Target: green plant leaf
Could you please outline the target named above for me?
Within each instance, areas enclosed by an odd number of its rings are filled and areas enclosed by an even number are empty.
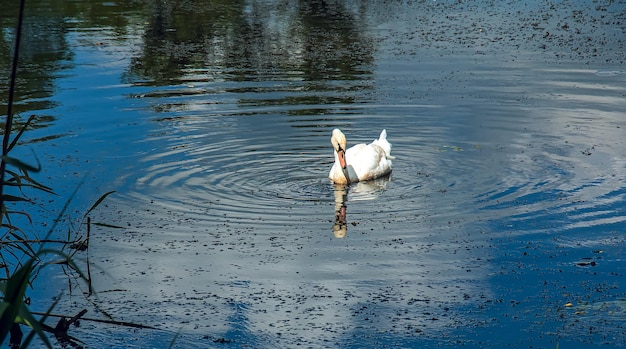
[[[31,217],[28,213],[21,211],[7,211],[7,214],[12,215],[21,215],[27,218],[30,224],[34,223],[33,222]],[[17,230],[19,230],[18,228]]]
[[[29,176],[27,171],[24,171],[24,175],[22,178],[26,179],[28,182],[32,184],[32,186],[36,188],[47,192],[53,194],[55,194],[52,189],[52,188],[46,186],[40,183]]]
[[[45,186],[29,176],[28,171],[22,169],[23,176],[12,170],[5,169],[5,173],[11,177],[7,179],[6,178],[3,184],[20,188],[25,187],[30,187],[38,189],[54,194],[52,188]]]
[[[37,334],[47,347],[51,349],[53,348],[48,338],[45,334],[41,325],[47,316],[45,314],[41,321],[36,320],[33,315],[24,304],[20,309],[19,317],[20,322],[30,327],[32,330],[27,337],[23,340],[22,347],[26,348],[28,346],[35,334]],[[53,303],[46,313],[47,314],[51,313],[51,312],[54,307],[58,303],[58,299],[53,302]]]
[[[30,200],[26,198],[16,196],[8,194],[3,194],[2,196],[2,200],[6,202],[8,201],[12,201],[14,202],[19,201],[26,202],[30,202]]]
[[[22,170],[25,170],[33,172],[39,172],[41,169],[41,165],[38,159],[37,160],[37,167],[35,167],[24,162],[16,158],[11,157],[7,155],[3,155],[5,156],[2,156],[2,160],[7,164],[13,165],[14,166]]]
[[[84,280],[88,280],[88,279],[77,264],[74,261],[71,257],[71,256],[61,251],[52,249],[43,249],[38,253],[39,255],[48,254],[57,255],[64,259],[64,263],[66,264],[76,272],[78,273],[79,277],[83,279]],[[57,264],[59,263],[52,261],[54,262],[50,262],[50,264]]]
[[[9,308],[10,304],[6,302],[0,302],[0,319],[5,312]],[[0,326],[4,326],[4,324],[0,323]],[[2,292],[3,294],[5,293],[3,292]]]
[[[24,304],[24,298],[25,290],[28,284],[34,261],[35,259],[31,258],[7,280],[4,296],[4,302],[8,303],[8,304],[3,311],[0,320],[0,343],[4,343],[6,337],[14,323],[19,313],[20,309]]]
[[[27,255],[33,257],[37,254],[36,253],[32,248],[30,243],[24,243],[14,247],[22,251]],[[16,240],[14,241],[21,241],[25,240],[23,236],[18,235],[15,231],[12,231],[8,233]]]
[[[111,194],[115,192],[116,191],[109,191],[101,196],[86,212],[84,215],[85,216],[86,216],[93,210],[100,205],[103,200]]]
[[[35,118],[35,115],[31,115],[21,128],[18,133],[14,138],[10,145],[8,147],[7,153],[11,151],[17,143],[20,138],[29,125],[30,125]]]

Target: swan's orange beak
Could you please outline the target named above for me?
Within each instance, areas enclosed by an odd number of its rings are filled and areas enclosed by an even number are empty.
[[[339,158],[340,166],[343,168],[341,169],[346,169],[347,165],[346,166],[345,154],[345,150],[341,149],[339,149],[337,153]]]

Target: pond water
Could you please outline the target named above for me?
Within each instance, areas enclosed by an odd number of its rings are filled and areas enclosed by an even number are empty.
[[[161,330],[140,330],[85,321],[70,332],[92,347],[165,347],[176,337],[174,347],[285,348],[291,347],[332,348],[453,346],[553,348],[623,346],[626,342],[625,243],[626,111],[626,4],[620,1],[572,2],[535,1],[518,3],[439,1],[259,1],[195,1],[71,2],[52,6],[36,0],[28,3],[23,48],[18,110],[22,116],[37,114],[39,127],[28,132],[22,156],[36,154],[44,166],[41,177],[51,182],[59,195],[49,206],[61,206],[75,189],[70,213],[78,217],[104,192],[116,190],[91,218],[124,228],[93,227],[88,253],[95,295],[86,299],[75,287],[69,292],[65,273],[48,271],[36,281],[34,305],[42,310],[63,290],[58,312],[76,313],[85,306],[89,317],[145,324]],[[341,128],[351,144],[372,141],[386,128],[395,158],[391,177],[344,187],[333,185],[327,177],[333,158],[330,135],[333,128]],[[7,67],[15,10],[2,15],[2,62]],[[337,209],[345,206],[345,224],[338,230]],[[44,217],[56,211],[49,207],[36,213]]]

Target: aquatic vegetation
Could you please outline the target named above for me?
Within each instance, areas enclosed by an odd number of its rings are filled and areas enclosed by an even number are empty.
[[[102,195],[83,217],[82,222],[87,222],[87,238],[71,238],[77,233],[69,231],[66,239],[50,239],[60,216],[64,216],[67,204],[71,201],[70,197],[43,237],[19,224],[24,222],[30,229],[34,225],[28,209],[34,207],[34,202],[28,194],[33,193],[53,194],[53,189],[35,180],[31,175],[40,171],[42,167],[38,160],[36,165],[30,165],[25,161],[11,156],[11,152],[18,143],[24,133],[37,117],[33,115],[20,125],[12,139],[14,124],[13,101],[15,93],[15,85],[19,55],[19,46],[25,1],[21,1],[10,81],[9,96],[2,140],[2,156],[0,166],[0,267],[4,272],[4,276],[0,278],[0,344],[4,343],[8,336],[10,347],[27,347],[36,334],[50,348],[51,344],[45,332],[51,332],[60,342],[79,348],[81,341],[67,334],[69,326],[80,318],[87,311],[83,311],[68,320],[62,317],[54,328],[43,323],[59,300],[53,302],[40,319],[35,319],[35,313],[29,309],[30,300],[26,292],[43,267],[54,264],[66,266],[89,284],[89,279],[72,259],[76,251],[84,250],[88,247],[90,222],[88,214],[94,209],[112,192]],[[25,325],[33,331],[24,339],[20,325]],[[64,251],[67,246],[75,252],[69,253]],[[46,256],[58,257],[50,262]],[[54,248],[48,248],[47,244],[54,244]],[[22,203],[28,206],[22,207]]]

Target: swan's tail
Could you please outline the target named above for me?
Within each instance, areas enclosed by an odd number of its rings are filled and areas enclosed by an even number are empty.
[[[387,141],[387,137],[386,128],[385,130],[384,128],[380,134],[379,139],[373,141],[373,143],[381,147],[384,151],[388,159],[394,159],[394,157],[390,155],[391,151],[391,144]]]

